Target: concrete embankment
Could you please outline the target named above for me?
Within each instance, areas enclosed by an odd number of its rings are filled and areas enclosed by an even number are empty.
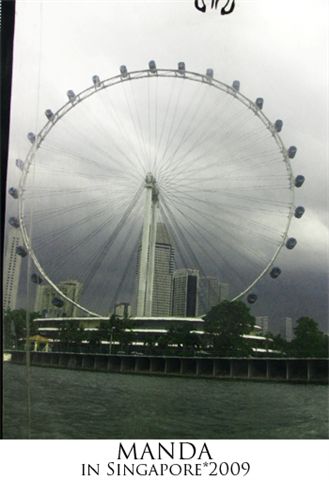
[[[118,373],[128,373],[205,378],[295,382],[328,384],[328,359],[318,358],[226,358],[213,357],[209,358],[182,357],[141,356],[119,355],[88,354],[49,352],[31,352],[31,365],[49,367]],[[12,363],[25,364],[26,360],[26,352],[20,351],[10,351]]]

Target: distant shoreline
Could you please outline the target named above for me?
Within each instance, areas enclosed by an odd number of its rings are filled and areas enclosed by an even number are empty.
[[[328,359],[322,358],[250,358],[228,357],[206,357],[155,356],[147,355],[140,356],[120,354],[112,355],[98,354],[51,352],[31,352],[31,365],[34,366],[114,373],[182,377],[221,380],[240,380],[270,382],[281,382],[315,384],[328,384]],[[10,361],[16,364],[26,364],[26,351],[4,351],[4,361]]]

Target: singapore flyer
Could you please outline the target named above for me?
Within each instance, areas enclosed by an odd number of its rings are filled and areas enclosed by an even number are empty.
[[[325,449],[329,422],[328,399],[328,147],[328,2],[257,0],[125,0],[67,1],[17,0],[1,3],[0,11],[3,46],[1,82],[2,102],[1,136],[3,240],[3,445],[2,478],[47,478],[157,476],[165,479],[210,476],[252,480],[297,478],[302,480],[329,475]],[[49,445],[56,458],[49,468]],[[20,438],[21,453],[11,442]]]
[[[244,298],[251,304],[258,300],[252,289],[265,274],[275,280],[281,273],[278,256],[282,248],[293,249],[298,241],[288,235],[291,221],[304,215],[304,208],[294,203],[294,189],[304,183],[303,175],[294,176],[290,162],[297,150],[295,146],[285,146],[279,136],[284,124],[280,119],[269,120],[263,111],[264,98],[249,99],[241,92],[239,80],[234,80],[230,86],[217,80],[211,68],[202,73],[191,72],[182,61],[174,68],[159,68],[153,59],[145,69],[131,71],[123,64],[118,73],[104,80],[94,74],[91,86],[79,93],[68,89],[65,104],[57,111],[47,108],[45,126],[38,132],[29,132],[30,149],[25,160],[16,161],[22,172],[18,188],[11,188],[11,195],[19,201],[19,216],[11,219],[12,226],[21,228],[24,244],[18,252],[22,257],[30,253],[36,270],[32,277],[35,283],[48,282],[58,293],[55,302],[61,307],[61,298],[68,299],[86,315],[106,315],[120,302],[132,304],[136,315],[172,314],[172,298],[167,300],[165,311],[161,311],[161,291],[164,287],[162,274],[172,275],[176,270],[191,269],[198,272],[198,278],[214,278],[226,286],[226,298],[233,300]],[[169,245],[171,258],[168,272],[159,273],[156,247],[161,244]],[[61,291],[59,283],[68,278],[78,281],[82,291],[79,298],[71,298]],[[198,311],[202,312],[202,300],[200,296]]]

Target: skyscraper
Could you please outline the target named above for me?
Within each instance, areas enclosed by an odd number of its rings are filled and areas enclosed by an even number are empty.
[[[157,221],[159,202],[159,193],[156,180],[150,172],[145,176],[145,195],[144,218],[141,244],[138,252],[137,279],[136,310],[137,316],[150,316],[152,311],[154,276],[155,249],[156,239]]]
[[[267,316],[256,316],[256,325],[260,326],[262,329],[262,334],[264,335],[268,333],[269,331],[269,317]]]
[[[291,317],[286,317],[285,320],[285,338],[287,342],[291,342],[292,341],[294,337],[293,326],[293,321]]]
[[[171,243],[168,231],[164,223],[157,223],[157,228],[155,250],[154,275],[153,290],[152,316],[167,316],[171,315],[172,297],[172,288],[174,265],[174,249]]]
[[[172,310],[173,316],[193,317],[198,315],[198,300],[199,278],[199,271],[195,269],[179,269],[174,272],[173,281],[173,293]]]
[[[17,299],[20,275],[22,258],[21,256],[16,254],[16,249],[22,242],[21,234],[19,229],[10,229],[8,235],[4,259],[3,286],[3,308],[12,310],[16,309],[17,303]]]
[[[229,285],[228,283],[224,283],[220,282],[219,289],[220,290],[219,297],[220,302],[222,302],[224,300],[228,300],[229,298]]]
[[[218,278],[210,276],[200,277],[199,284],[199,316],[208,313],[211,309],[211,308],[215,306],[219,303],[220,299],[220,286]]]
[[[156,232],[153,267],[153,279],[151,299],[151,309],[150,314],[153,316],[167,316],[171,315],[172,297],[172,287],[174,264],[174,249],[172,245],[168,231],[164,223],[157,223],[156,228]],[[140,279],[141,245],[139,248],[137,262],[137,285],[139,285]],[[136,313],[140,312],[143,310],[139,304],[140,309],[136,308]],[[147,315],[144,308],[144,313],[141,316]]]
[[[64,300],[63,306],[57,307],[52,303],[55,297],[59,295],[48,285],[38,285],[37,290],[34,310],[37,312],[43,312],[50,317],[63,317],[61,316],[73,317],[77,316],[78,308],[69,302]],[[67,280],[58,283],[58,288],[68,297],[76,302],[79,302],[82,287],[81,283],[75,280]]]
[[[128,303],[119,303],[121,304],[116,304],[114,310],[114,314],[119,317],[122,318],[126,319],[130,317],[131,315],[131,305]]]

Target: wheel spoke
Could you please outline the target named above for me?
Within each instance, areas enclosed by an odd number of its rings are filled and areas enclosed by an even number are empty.
[[[197,268],[202,276],[214,275],[230,285],[232,296],[239,296],[264,275],[276,258],[285,242],[294,206],[293,177],[286,149],[267,117],[246,98],[226,85],[196,73],[160,69],[156,72],[138,71],[104,80],[100,85],[81,92],[73,102],[62,107],[39,134],[40,143],[28,155],[19,187],[19,218],[27,248],[48,282],[53,285],[71,277],[84,284],[80,304],[85,313],[107,314],[119,300],[133,303],[136,290],[136,266],[141,245],[141,232],[145,221],[146,175],[150,172],[157,182],[151,194],[158,196],[157,221],[166,224],[174,249],[176,268]]]

